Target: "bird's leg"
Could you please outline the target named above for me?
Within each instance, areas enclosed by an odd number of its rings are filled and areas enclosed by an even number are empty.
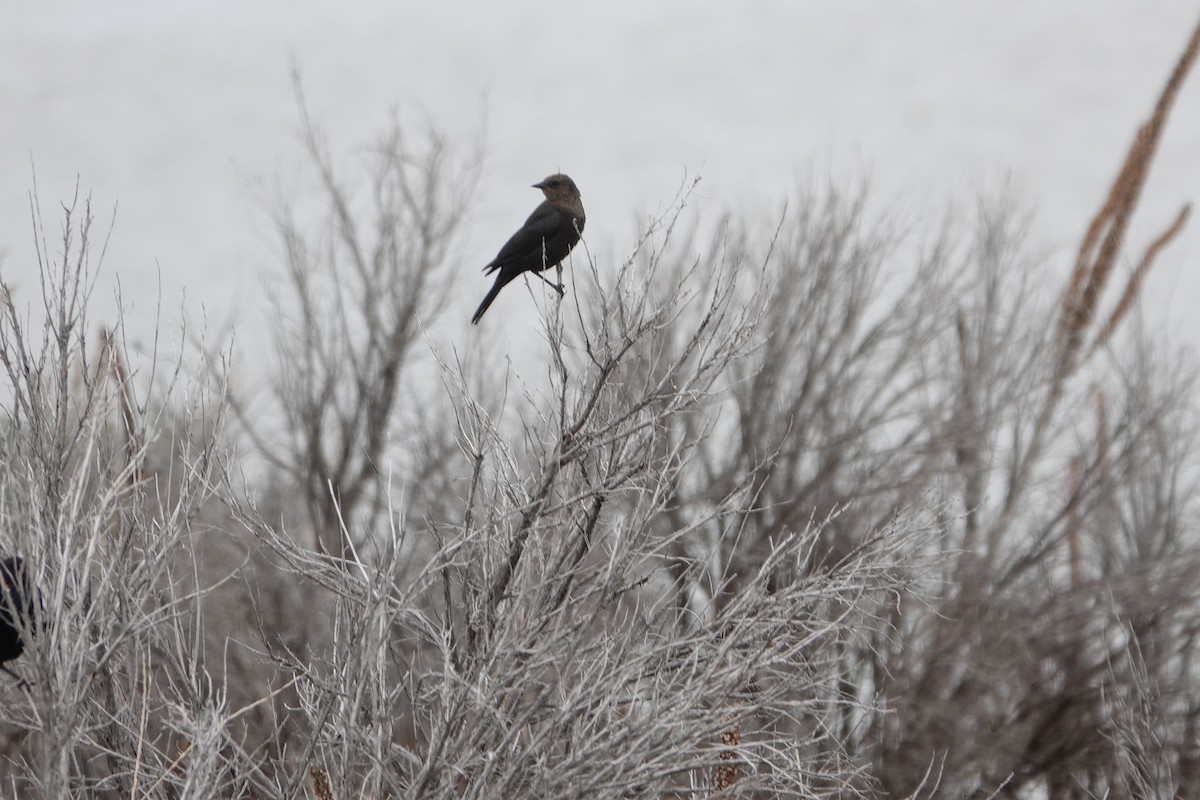
[[[539,272],[534,273],[558,293],[560,297],[564,296],[565,290],[561,282],[561,264],[558,269],[560,270],[560,281],[558,285],[552,282]]]
[[[556,267],[557,278],[558,282],[558,291],[561,299],[565,294],[565,286],[563,280],[563,269],[561,261]]]
[[[18,688],[26,692],[30,692],[31,686],[29,682],[21,676],[2,664],[0,664],[0,670],[8,674],[17,680],[18,684]]]

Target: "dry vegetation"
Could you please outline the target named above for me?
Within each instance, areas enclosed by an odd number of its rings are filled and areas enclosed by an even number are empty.
[[[571,268],[574,297],[544,312],[546,380],[526,384],[491,366],[486,347],[448,348],[424,333],[445,309],[455,266],[447,261],[476,171],[437,139],[416,143],[394,130],[380,141],[365,192],[350,188],[306,115],[305,140],[328,206],[325,229],[304,225],[285,207],[275,219],[284,254],[272,408],[249,407],[210,355],[193,367],[129,358],[118,330],[87,342],[94,245],[86,203],[68,207],[53,247],[37,219],[44,325],[29,323],[28,297],[0,294],[0,363],[4,377],[0,510],[2,546],[36,563],[48,624],[16,667],[32,685],[0,685],[0,794],[17,797],[540,797],[1188,797],[1200,783],[1200,607],[1194,483],[1200,465],[1192,368],[1130,322],[1143,276],[1187,217],[1187,210],[1153,243],[1114,301],[1105,300],[1170,104],[1200,45],[1199,28],[1150,121],[1142,128],[1057,297],[1045,293],[1046,266],[1030,256],[1023,223],[1008,203],[980,203],[965,235],[903,236],[867,212],[862,195],[801,189],[773,224],[729,219],[707,240],[688,234],[687,194],[645,230],[623,264],[597,264],[580,249]],[[244,478],[248,455],[268,465]]]

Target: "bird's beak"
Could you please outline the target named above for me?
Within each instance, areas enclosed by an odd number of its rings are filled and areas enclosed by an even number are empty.
[[[536,188],[540,189],[544,191],[547,188],[545,182],[540,182],[532,185],[532,188]]]

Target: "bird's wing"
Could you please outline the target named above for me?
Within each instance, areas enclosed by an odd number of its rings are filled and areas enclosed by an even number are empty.
[[[497,266],[537,251],[542,248],[544,240],[552,238],[563,230],[564,225],[570,225],[569,215],[547,201],[539,205],[522,226],[505,244],[494,259],[485,269]]]

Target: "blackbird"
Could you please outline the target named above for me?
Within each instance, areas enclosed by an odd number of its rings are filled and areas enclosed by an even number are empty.
[[[555,174],[532,186],[544,192],[545,199],[533,212],[518,231],[509,239],[492,261],[482,269],[487,274],[498,273],[494,284],[471,319],[472,324],[477,324],[503,287],[525,272],[533,272],[563,295],[563,285],[552,283],[539,273],[560,265],[579,240],[585,224],[585,214],[579,191],[572,179],[563,174]]]
[[[4,664],[21,656],[25,647],[22,631],[32,633],[36,629],[41,596],[28,566],[21,556],[8,556],[0,560],[0,669],[25,683],[20,677],[7,668]]]

